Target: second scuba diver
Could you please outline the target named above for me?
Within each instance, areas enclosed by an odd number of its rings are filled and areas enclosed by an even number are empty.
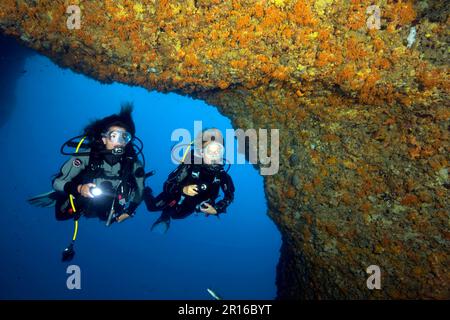
[[[195,212],[202,212],[208,215],[216,215],[226,212],[226,208],[230,205],[234,198],[234,185],[230,176],[224,168],[224,161],[223,156],[224,152],[223,141],[223,137],[218,129],[208,129],[200,133],[196,140],[192,143],[197,147],[191,152],[187,161],[182,160],[182,163],[169,175],[167,180],[164,184],[162,193],[155,197],[153,196],[151,188],[146,187],[144,191],[144,200],[149,211],[162,211],[161,215],[153,225],[152,230],[157,227],[161,227],[165,233],[170,228],[170,219],[183,219]],[[216,202],[216,200],[221,189],[224,194],[224,198]]]

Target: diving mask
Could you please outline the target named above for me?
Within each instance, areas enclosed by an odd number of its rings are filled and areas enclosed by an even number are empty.
[[[203,148],[203,156],[212,164],[222,163],[223,162],[224,148],[222,144],[214,141],[212,141]]]
[[[109,139],[110,141],[114,143],[118,143],[122,145],[126,145],[127,144],[132,140],[132,136],[129,132],[121,130],[116,130],[112,131],[109,131],[105,134],[103,135],[104,137]]]

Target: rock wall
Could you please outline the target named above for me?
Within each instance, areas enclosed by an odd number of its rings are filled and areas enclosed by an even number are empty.
[[[450,299],[450,235],[448,162],[449,158],[449,70],[448,65],[449,1],[282,0],[252,1],[224,0],[140,0],[64,1],[2,0],[0,4],[0,29],[2,33],[15,36],[24,44],[50,57],[60,65],[107,83],[116,81],[164,92],[175,92],[204,100],[232,119],[235,128],[280,128],[280,169],[278,174],[265,176],[265,190],[269,205],[269,214],[282,232],[283,242],[277,273],[278,297],[282,299],[354,299],[419,298]],[[377,264],[381,270],[381,290],[368,290],[366,268]],[[67,10],[69,5],[79,5],[82,22],[79,29],[69,29],[66,22],[75,22],[76,14]]]

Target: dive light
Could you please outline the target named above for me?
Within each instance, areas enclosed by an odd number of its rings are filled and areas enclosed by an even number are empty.
[[[91,187],[90,189],[90,193],[95,197],[102,195],[103,191],[98,187]]]

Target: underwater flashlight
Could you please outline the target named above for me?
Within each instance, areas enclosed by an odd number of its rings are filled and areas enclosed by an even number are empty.
[[[91,187],[90,189],[90,193],[94,196],[96,197],[101,195],[104,192],[98,187]]]
[[[72,241],[67,248],[65,248],[62,254],[62,261],[68,261],[72,260],[75,254],[74,247],[74,241]]]

